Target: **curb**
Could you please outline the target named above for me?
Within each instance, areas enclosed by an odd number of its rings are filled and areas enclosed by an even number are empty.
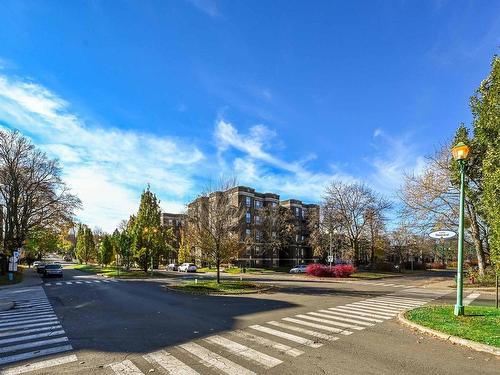
[[[271,290],[275,288],[275,286],[272,286],[254,291],[247,292],[243,293],[216,293],[218,292],[210,293],[198,293],[189,291],[185,291],[177,289],[177,288],[165,285],[164,287],[168,290],[173,292],[191,295],[195,295],[200,296],[198,295],[211,296],[239,296],[251,294],[257,294],[270,291]]]
[[[403,324],[409,327],[436,337],[437,337],[446,341],[450,341],[451,343],[461,345],[474,350],[484,352],[498,356],[500,356],[500,348],[480,343],[441,332],[422,326],[416,323],[410,321],[403,316],[408,311],[404,311],[398,314],[398,320]]]

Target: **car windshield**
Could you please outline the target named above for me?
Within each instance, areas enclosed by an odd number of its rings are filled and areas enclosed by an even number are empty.
[[[61,267],[61,265],[57,264],[50,264],[52,265],[47,265],[46,268],[49,269],[60,269]]]

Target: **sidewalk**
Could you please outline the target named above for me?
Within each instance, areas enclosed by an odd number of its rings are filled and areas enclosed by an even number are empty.
[[[23,280],[19,283],[10,285],[0,286],[0,311],[10,310],[14,305],[12,301],[13,291],[17,292],[28,289],[28,288],[41,285],[42,280],[34,268],[26,268],[23,273]]]

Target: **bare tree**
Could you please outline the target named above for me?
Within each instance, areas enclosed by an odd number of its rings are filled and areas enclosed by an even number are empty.
[[[71,194],[61,178],[61,169],[57,160],[50,160],[46,154],[39,150],[25,137],[17,131],[0,131],[0,204],[5,207],[4,219],[5,225],[3,242],[4,250],[8,253],[22,246],[30,231],[35,228],[39,229],[59,227],[72,220],[75,210],[80,207],[81,202],[75,195]]]
[[[355,265],[359,264],[360,247],[361,239],[365,232],[368,225],[368,218],[367,213],[372,212],[377,212],[382,218],[384,212],[391,208],[391,203],[365,185],[358,183],[345,183],[334,179],[327,188],[325,193],[323,205],[325,219],[330,223],[337,223],[338,231],[344,235],[349,241],[351,249],[353,253],[353,260]]]
[[[411,220],[414,227],[425,233],[438,229],[447,228],[457,230],[458,224],[459,190],[451,184],[450,161],[450,155],[449,148],[445,146],[433,156],[428,158],[426,168],[419,174],[411,174],[405,176],[404,184],[400,192],[400,197],[404,203],[402,214],[404,220]],[[487,239],[488,229],[478,213],[477,203],[472,200],[466,194],[465,205],[465,210],[467,218],[466,227],[466,241],[474,243],[480,275],[484,273],[487,253]]]
[[[234,178],[226,181],[222,181],[214,188],[208,188],[188,209],[188,234],[189,242],[196,250],[200,252],[203,258],[215,264],[217,269],[217,282],[220,283],[220,267],[221,263],[229,262],[236,257],[244,245],[239,230],[241,221],[245,218],[245,207],[238,202],[237,194],[231,194],[230,189],[236,186]]]

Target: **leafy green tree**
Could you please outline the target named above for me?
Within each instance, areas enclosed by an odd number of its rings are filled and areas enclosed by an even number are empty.
[[[58,243],[59,237],[58,233],[54,229],[44,228],[37,228],[29,233],[25,244],[24,249],[26,253],[26,258],[29,259],[40,260],[48,253],[57,251],[58,247]]]
[[[110,263],[111,263],[113,256],[113,244],[112,239],[109,235],[105,235],[102,240],[100,244],[99,251],[99,259],[101,264],[105,266],[106,266]]]
[[[79,224],[77,235],[76,248],[76,254],[77,260],[81,263],[87,264],[97,258],[97,253],[94,241],[92,232],[90,228],[84,224]]]
[[[166,251],[166,245],[164,241],[165,234],[161,227],[161,210],[159,204],[160,202],[154,193],[150,191],[149,185],[146,190],[142,193],[138,212],[133,221],[133,225],[131,229],[132,239],[132,250],[134,258],[140,265],[144,272],[147,272],[151,259],[158,260],[159,256]]]
[[[490,258],[498,266],[500,262],[500,60],[499,56],[494,56],[491,66],[491,73],[481,84],[472,98],[470,103],[473,116],[474,140],[473,146],[481,156],[482,180],[482,193],[480,197],[481,207],[486,221],[489,226],[489,236]]]
[[[181,233],[180,242],[178,253],[178,263],[181,264],[186,262],[190,262],[192,261],[192,257],[191,250],[189,243],[186,237],[183,233]]]

